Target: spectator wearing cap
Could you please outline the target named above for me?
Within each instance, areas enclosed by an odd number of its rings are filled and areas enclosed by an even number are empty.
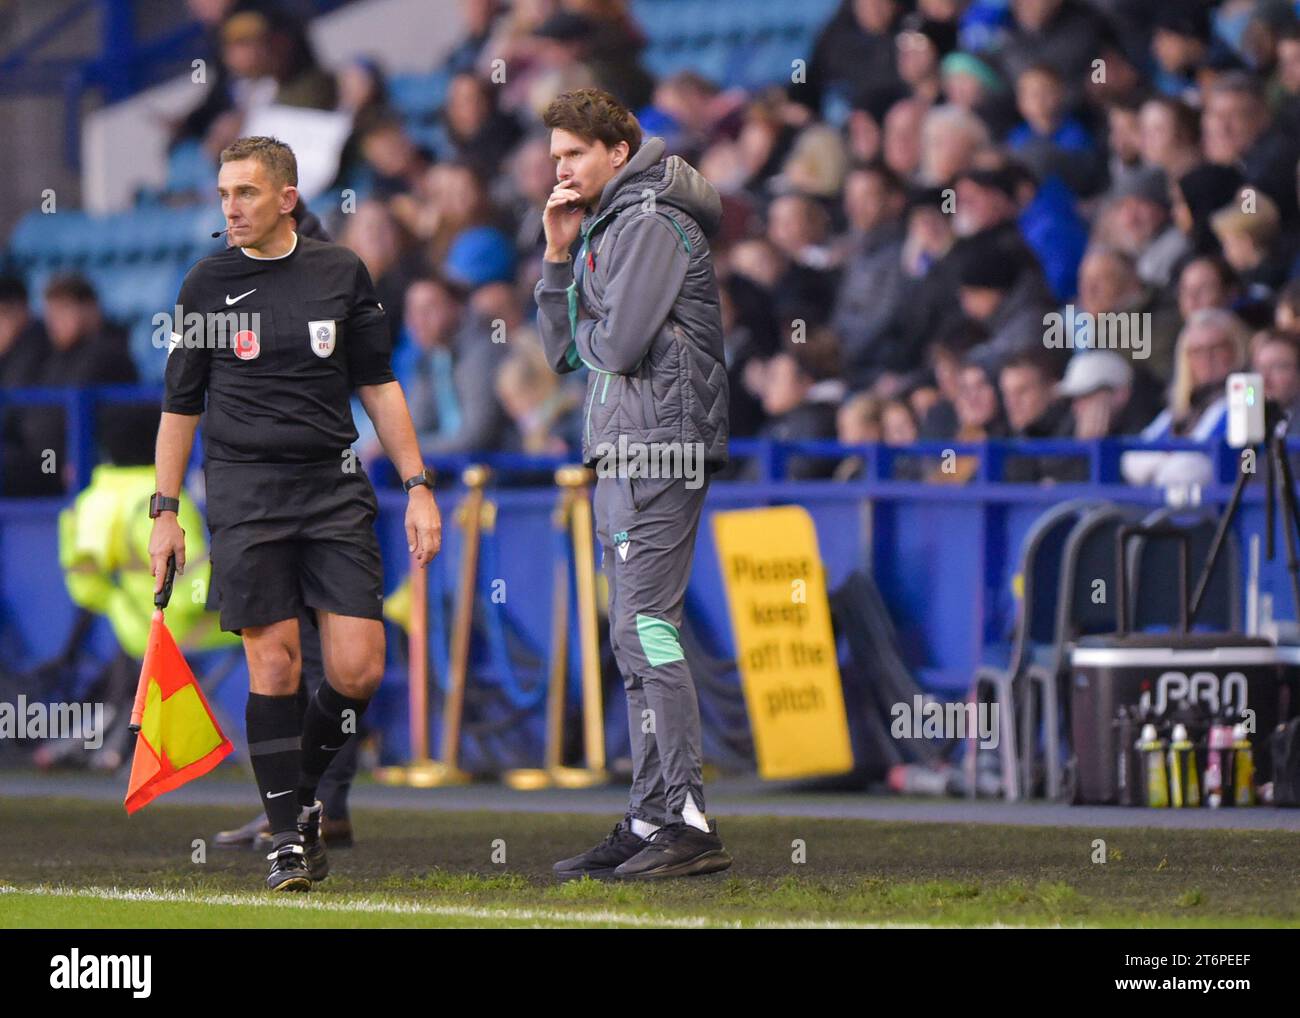
[[[1064,378],[1056,387],[1057,397],[1068,401],[1070,412],[1067,432],[1074,438],[1081,441],[1138,434],[1158,412],[1158,406],[1135,385],[1135,375],[1131,362],[1123,354],[1108,350],[1089,350],[1079,352],[1069,361]]]
[[[1200,165],[1203,159],[1200,148],[1200,118],[1196,110],[1180,100],[1164,96],[1157,96],[1146,101],[1140,108],[1138,125],[1141,159],[1147,166],[1161,170],[1169,181],[1176,181]]]
[[[960,274],[959,302],[963,312],[988,330],[990,338],[969,352],[968,359],[995,373],[1010,357],[1027,351],[1044,349],[1044,319],[1052,306],[1037,274],[1024,268],[1022,249],[999,242],[996,238],[988,237],[974,240],[963,247]]]
[[[1213,215],[1232,201],[1242,183],[1241,174],[1233,167],[1203,162],[1179,177],[1171,190],[1172,216],[1174,223],[1187,239],[1191,252],[1197,255],[1216,254],[1222,250],[1209,221]]]
[[[1169,189],[1163,172],[1153,167],[1128,176],[1117,188],[1112,189],[1107,207],[1103,210],[1097,232],[1101,240],[1119,249],[1134,259],[1139,277],[1146,284],[1160,288],[1168,285],[1178,264],[1190,252],[1190,243],[1171,219]]]
[[[1024,261],[1029,270],[1040,271],[1057,300],[1068,300],[1074,293],[1079,262],[1087,245],[1088,227],[1078,213],[1073,195],[1058,177],[1049,177],[1040,184],[1028,169],[1018,163],[1010,162],[1005,165],[971,170],[957,181],[958,234],[967,236],[993,231],[1002,242],[1012,246],[1025,245]]]
[[[917,366],[919,350],[900,348],[887,342],[898,337],[891,331],[904,293],[902,253],[905,231],[906,192],[902,181],[885,166],[879,163],[852,169],[845,183],[844,210],[850,229],[843,243],[847,253],[831,319],[841,342],[841,352],[846,378],[853,387],[867,387],[884,371],[907,372]]]
[[[1017,109],[1023,121],[1007,135],[1007,145],[1029,169],[1041,179],[1056,174],[1078,194],[1094,194],[1101,186],[1101,165],[1093,139],[1080,121],[1067,113],[1065,106],[1065,87],[1058,72],[1048,64],[1034,63],[1025,68],[1016,79],[1015,88]]]
[[[1004,135],[1016,122],[1014,99],[1003,80],[989,63],[970,52],[954,51],[945,56],[940,66],[942,97],[944,102],[977,116],[998,136]]]
[[[1300,152],[1300,142],[1275,126],[1261,87],[1249,74],[1235,72],[1223,75],[1209,89],[1204,101],[1202,120],[1202,142],[1206,160],[1217,164],[1238,167],[1247,182],[1266,192],[1277,204],[1283,225],[1292,225],[1300,214],[1296,192],[1296,167]]]
[[[1247,186],[1239,191],[1233,202],[1211,216],[1211,226],[1222,247],[1224,258],[1237,274],[1250,300],[1271,300],[1274,293],[1287,280],[1290,256],[1284,245],[1278,208],[1268,195]]]

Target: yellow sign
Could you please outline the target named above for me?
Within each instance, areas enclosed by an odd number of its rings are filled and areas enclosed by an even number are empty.
[[[765,779],[787,779],[845,773],[854,766],[824,576],[812,519],[803,508],[792,506],[716,513],[712,519],[723,581],[727,591],[738,662],[753,734],[759,773]]]

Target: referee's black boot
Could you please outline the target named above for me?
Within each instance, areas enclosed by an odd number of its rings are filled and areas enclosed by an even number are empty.
[[[312,807],[301,807],[297,829],[302,837],[304,857],[308,873],[313,883],[324,880],[329,875],[329,863],[326,853],[325,842],[321,832],[323,808],[321,803],[318,799]]]
[[[278,845],[267,857],[272,863],[267,882],[268,889],[277,892],[301,892],[310,891],[313,883],[307,867],[301,835],[294,832],[277,836]]]
[[[705,832],[683,822],[670,823],[662,827],[648,838],[642,851],[615,869],[614,876],[621,879],[653,879],[707,874],[727,869],[732,862],[717,833],[715,821],[709,821],[709,831]]]
[[[555,863],[552,870],[562,879],[576,879],[586,876],[598,879],[611,877],[619,865],[636,855],[648,844],[647,840],[633,833],[629,816],[618,822],[605,839],[589,850],[578,855]]]

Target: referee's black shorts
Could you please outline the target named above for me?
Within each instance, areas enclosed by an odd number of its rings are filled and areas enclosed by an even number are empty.
[[[363,471],[345,472],[340,460],[299,464],[210,461],[205,462],[206,506],[211,542],[212,585],[220,605],[220,629],[239,633],[245,626],[259,626],[297,617],[303,607],[350,616],[382,619],[383,568],[373,525],[379,508],[373,488]]]

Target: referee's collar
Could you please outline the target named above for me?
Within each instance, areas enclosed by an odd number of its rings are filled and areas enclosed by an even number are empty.
[[[249,253],[246,249],[241,247],[240,251],[247,257],[254,260],[281,260],[287,258],[295,252],[298,241],[298,234],[295,230],[293,237],[293,243],[289,251],[279,256],[256,256]]]

